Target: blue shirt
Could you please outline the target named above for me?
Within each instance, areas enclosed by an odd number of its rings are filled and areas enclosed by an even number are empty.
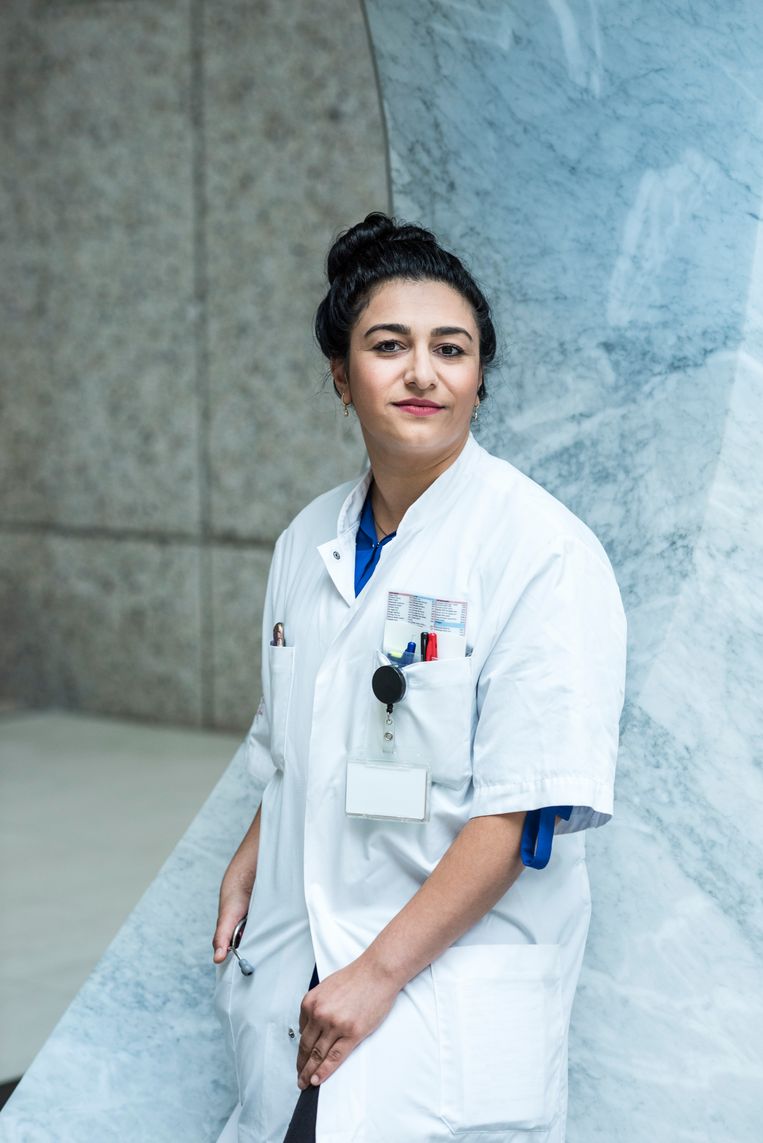
[[[572,811],[572,806],[559,807],[549,807],[527,811],[521,841],[521,854],[524,865],[537,869],[543,869],[550,859],[556,815],[568,820]],[[382,548],[397,535],[395,531],[378,541],[371,503],[371,484],[362,509],[356,540],[354,584],[356,598],[371,578],[378,564]]]
[[[390,533],[381,540],[377,539],[376,528],[371,503],[371,485],[365,500],[361,514],[356,540],[354,585],[356,598],[370,579],[379,561],[382,548],[396,536],[396,532]]]

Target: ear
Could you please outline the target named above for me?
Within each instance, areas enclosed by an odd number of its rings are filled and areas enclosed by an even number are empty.
[[[344,360],[340,358],[333,358],[330,363],[330,368],[333,380],[334,389],[338,396],[344,401],[349,397],[349,385],[347,380],[345,364]]]

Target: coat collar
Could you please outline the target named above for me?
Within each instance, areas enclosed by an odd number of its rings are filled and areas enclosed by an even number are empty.
[[[318,551],[334,584],[349,606],[355,601],[354,580],[355,538],[362,509],[372,478],[371,470],[368,466],[342,504],[337,519],[337,537],[319,546]],[[396,544],[411,537],[427,525],[447,514],[459,493],[462,480],[472,473],[483,451],[471,433],[460,455],[409,508],[398,526]]]

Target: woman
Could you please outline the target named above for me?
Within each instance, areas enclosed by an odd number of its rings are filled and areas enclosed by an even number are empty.
[[[328,257],[329,290],[317,312],[316,331],[346,413],[355,408],[371,464],[363,477],[319,497],[298,515],[277,542],[267,590],[263,630],[263,699],[246,742],[250,768],[263,792],[261,805],[223,880],[214,946],[219,975],[217,1001],[235,1053],[239,1103],[221,1139],[268,1143],[314,1138],[320,1143],[439,1143],[458,1133],[465,1140],[564,1140],[567,1029],[591,908],[582,831],[609,819],[623,690],[625,623],[618,591],[605,552],[587,527],[530,479],[479,447],[469,432],[485,393],[484,372],[495,355],[495,336],[487,303],[468,271],[426,231],[373,213],[338,239]],[[235,923],[249,912],[239,954],[254,967],[247,977],[228,951]],[[538,827],[558,834],[548,864],[532,857]],[[386,684],[405,685],[405,694],[379,694],[379,666]]]

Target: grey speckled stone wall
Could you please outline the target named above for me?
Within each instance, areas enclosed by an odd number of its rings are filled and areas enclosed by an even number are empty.
[[[273,540],[289,518],[316,493],[353,473],[363,457],[360,440],[322,384],[323,364],[313,345],[310,319],[322,290],[323,258],[333,235],[369,210],[388,208],[386,152],[374,70],[359,0],[294,1],[286,5],[250,0],[49,0],[33,5],[13,0],[0,8],[1,98],[0,237],[0,600],[2,699],[5,704],[61,706],[183,723],[237,728],[247,722],[258,696],[258,611]]]

